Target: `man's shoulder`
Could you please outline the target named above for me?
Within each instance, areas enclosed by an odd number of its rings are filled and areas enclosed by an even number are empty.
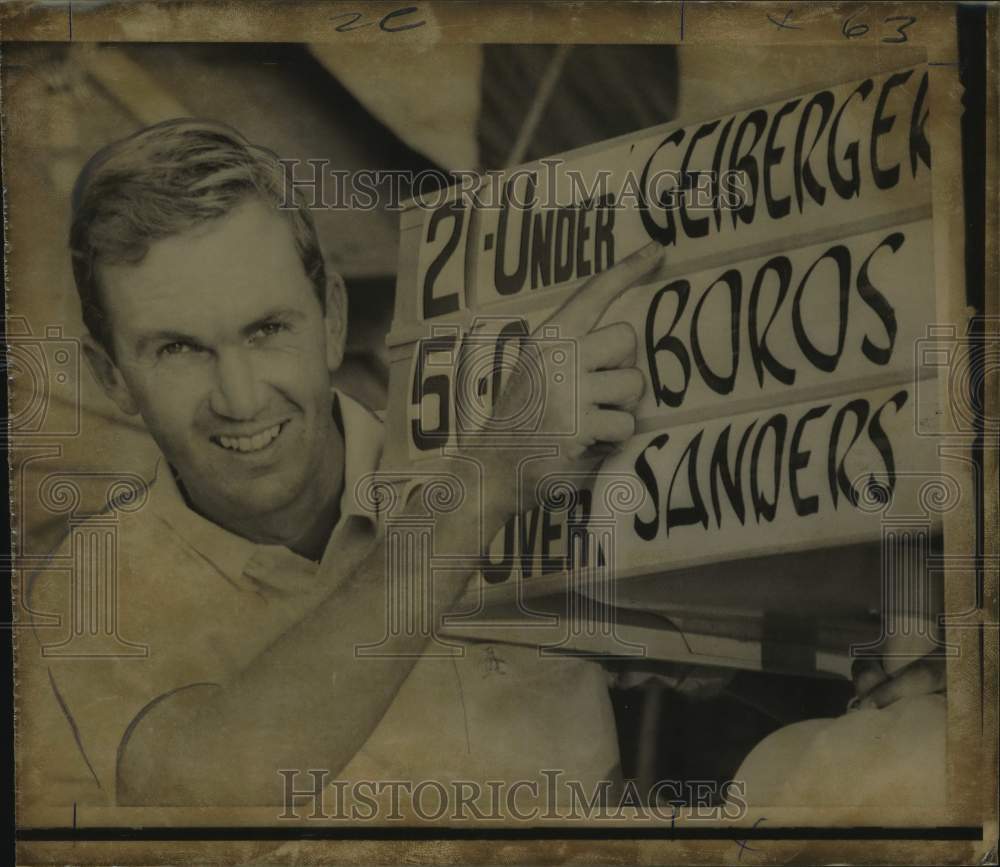
[[[102,482],[105,493],[100,502],[94,501],[89,509],[81,509],[73,513],[57,548],[62,549],[77,535],[82,532],[94,533],[100,531],[113,532],[112,527],[133,534],[171,535],[169,524],[164,521],[157,506],[166,483],[163,478],[164,462],[160,461],[156,466],[141,474],[135,473],[123,474],[119,480],[110,484]]]
[[[130,568],[137,558],[163,566],[176,562],[186,547],[176,530],[159,514],[153,503],[157,475],[155,470],[143,475],[130,475],[111,488],[102,506],[87,512],[77,511],[71,516],[56,543],[45,554],[20,556],[20,570],[24,577],[22,588],[23,609],[29,613],[62,607],[72,589],[71,577],[80,578],[92,571],[95,579],[114,569],[116,578],[143,574]]]

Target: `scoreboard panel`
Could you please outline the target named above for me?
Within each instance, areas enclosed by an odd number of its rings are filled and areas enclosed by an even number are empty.
[[[933,433],[940,415],[935,367],[922,365],[916,349],[936,319],[927,71],[911,68],[801,94],[719,118],[669,124],[484,177],[476,188],[455,187],[431,207],[416,203],[404,212],[395,317],[389,339],[391,365],[386,464],[402,473],[457,443],[458,427],[490,409],[523,338],[563,340],[539,327],[580,285],[655,238],[665,247],[661,268],[615,300],[598,324],[628,322],[637,333],[637,363],[647,382],[633,439],[606,460],[597,479],[564,479],[561,494],[501,529],[488,548],[489,565],[472,581],[465,606],[478,612],[571,591],[615,604],[616,583],[632,609],[741,618],[756,622],[792,612],[835,636],[878,631],[887,515],[912,515],[922,551],[940,534],[941,516],[927,493],[941,474]],[[719,607],[670,577],[692,573],[730,588]],[[572,377],[550,369],[540,387],[547,399],[573,400]],[[768,563],[797,579],[776,595],[766,576]],[[865,563],[861,575],[838,575],[838,564]],[[840,580],[846,591],[832,608],[828,588]],[[733,574],[749,573],[741,594],[731,593]],[[575,364],[572,341],[565,341],[564,364]],[[591,581],[603,569],[610,581]]]

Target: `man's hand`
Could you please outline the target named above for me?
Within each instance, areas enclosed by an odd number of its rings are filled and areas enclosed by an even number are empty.
[[[515,468],[532,448],[540,452],[556,445],[558,454],[550,458],[525,462],[521,478],[525,497],[532,499],[537,482],[547,474],[593,469],[611,448],[632,438],[635,428],[634,408],[643,394],[645,379],[636,365],[637,338],[633,327],[624,321],[594,328],[612,302],[662,263],[663,246],[654,240],[615,266],[587,281],[526,340],[489,421],[470,436],[466,436],[462,445],[475,446],[475,436],[499,432],[501,426],[491,427],[491,420],[511,419],[531,401],[541,379],[544,390],[540,421],[529,430],[518,430],[516,447],[495,449],[486,459],[492,461],[499,476],[512,479]],[[577,379],[558,389],[553,387],[555,371],[567,367],[556,362],[556,353],[564,352],[567,340],[575,342],[576,368],[568,372]],[[557,399],[560,394],[565,397],[568,388],[575,388],[576,400]]]

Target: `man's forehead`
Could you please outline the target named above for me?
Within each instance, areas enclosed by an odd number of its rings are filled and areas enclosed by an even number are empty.
[[[203,281],[207,277],[237,272],[246,277],[295,263],[301,263],[289,221],[280,211],[256,199],[251,199],[241,203],[225,215],[198,224],[179,233],[152,242],[140,262],[132,264],[109,264],[101,266],[102,274],[113,279],[120,278],[139,280],[152,287]]]
[[[130,330],[134,329],[195,327],[213,318],[236,321],[261,314],[267,308],[278,306],[306,306],[313,295],[288,221],[280,212],[255,199],[241,204],[229,214],[151,244],[145,257],[137,264],[113,264],[99,266],[105,304],[113,321]]]

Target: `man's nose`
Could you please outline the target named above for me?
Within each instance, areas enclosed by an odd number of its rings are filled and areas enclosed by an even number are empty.
[[[262,390],[256,376],[253,363],[249,353],[240,349],[225,349],[218,352],[216,363],[216,379],[211,398],[211,408],[217,415],[232,419],[241,420],[253,419],[262,407],[261,398]]]

